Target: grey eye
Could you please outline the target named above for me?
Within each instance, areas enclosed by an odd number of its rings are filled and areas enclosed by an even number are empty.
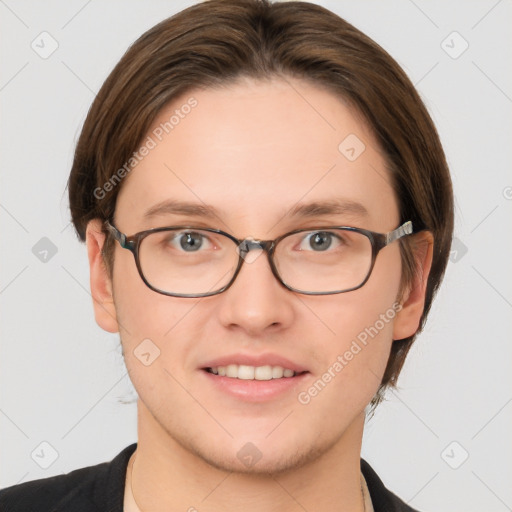
[[[203,243],[203,235],[198,233],[190,232],[185,233],[181,233],[179,236],[178,234],[180,246],[184,251],[189,252],[193,252],[198,250],[202,247]]]
[[[336,243],[340,243],[341,241],[337,235],[331,232],[323,231],[316,231],[308,234],[301,242],[299,249],[301,250],[319,252],[325,251],[336,246]]]

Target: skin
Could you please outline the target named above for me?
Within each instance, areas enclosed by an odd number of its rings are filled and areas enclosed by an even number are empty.
[[[98,219],[88,223],[87,243],[96,321],[106,332],[120,332],[127,369],[138,395],[138,443],[132,481],[126,476],[141,510],[173,510],[228,511],[363,510],[359,466],[366,407],[376,392],[386,365],[393,339],[401,339],[415,333],[423,310],[426,281],[432,258],[431,234],[416,235],[419,274],[404,293],[401,311],[305,406],[296,397],[320,378],[365,327],[373,325],[399,298],[401,261],[398,242],[381,250],[369,281],[359,290],[335,295],[305,296],[284,289],[273,276],[265,256],[244,265],[234,284],[224,293],[201,299],[168,297],[150,290],[139,277],[132,254],[116,244],[113,280],[105,272],[100,253],[104,240]],[[244,79],[226,88],[191,91],[163,109],[153,125],[157,127],[192,95],[199,104],[147,155],[123,181],[116,207],[115,225],[128,236],[145,229],[186,223],[222,229],[240,238],[272,239],[294,229],[334,225],[349,225],[385,233],[399,226],[398,207],[383,157],[373,136],[361,118],[338,98],[316,86],[292,79],[257,82]],[[310,372],[301,386],[268,401],[252,403],[226,395],[211,385],[200,368],[208,360],[232,353],[260,354],[272,352],[304,366]],[[333,214],[302,220],[285,215],[297,204],[336,198],[357,201],[367,209],[369,215]],[[214,206],[219,216],[212,219],[168,214],[143,221],[143,211],[169,197]],[[366,150],[352,163],[337,148],[348,134],[354,134],[366,144]],[[162,351],[150,366],[143,365],[133,352],[148,337]],[[263,454],[258,463],[246,468],[236,454],[249,441]],[[127,494],[126,510],[138,510]]]

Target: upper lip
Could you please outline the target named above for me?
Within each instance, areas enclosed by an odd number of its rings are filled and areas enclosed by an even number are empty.
[[[227,366],[231,364],[244,365],[256,367],[263,366],[280,366],[286,369],[292,370],[297,373],[308,371],[305,367],[279,355],[270,353],[254,355],[237,353],[239,354],[226,355],[207,362],[200,367],[204,369],[209,368],[216,368],[220,366]]]

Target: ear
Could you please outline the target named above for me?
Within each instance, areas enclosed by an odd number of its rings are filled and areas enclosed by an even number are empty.
[[[105,235],[100,228],[102,223],[100,219],[94,219],[88,222],[86,233],[86,241],[90,270],[90,285],[96,322],[103,330],[114,333],[119,331],[115,306],[113,298],[113,289],[111,280],[108,276],[101,252],[105,241]]]
[[[413,255],[416,267],[416,271],[411,283],[404,292],[401,302],[402,308],[395,318],[393,333],[393,340],[399,340],[412,336],[417,332],[422,314],[423,314],[428,277],[431,269],[433,254],[433,236],[431,232],[427,231],[423,231],[414,235],[413,248]]]

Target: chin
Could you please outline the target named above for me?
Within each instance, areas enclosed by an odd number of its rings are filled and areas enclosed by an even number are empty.
[[[261,475],[279,475],[306,465],[316,459],[320,454],[314,449],[307,451],[283,451],[279,453],[273,452],[269,455],[265,456],[265,452],[260,450],[254,445],[247,444],[240,449],[245,450],[245,454],[231,458],[226,457],[225,454],[217,454],[213,453],[203,454],[196,451],[196,456],[202,458],[204,462],[215,468],[223,471],[242,474]]]
[[[326,439],[322,440],[317,437],[310,439],[298,439],[293,436],[288,435],[277,437],[271,441],[263,436],[252,441],[247,440],[251,437],[247,434],[241,437],[226,439],[222,442],[212,443],[195,443],[190,439],[176,440],[183,448],[206,464],[222,471],[241,474],[264,475],[280,475],[292,470],[296,470],[313,462],[331,449],[338,440],[339,436],[330,440]]]

